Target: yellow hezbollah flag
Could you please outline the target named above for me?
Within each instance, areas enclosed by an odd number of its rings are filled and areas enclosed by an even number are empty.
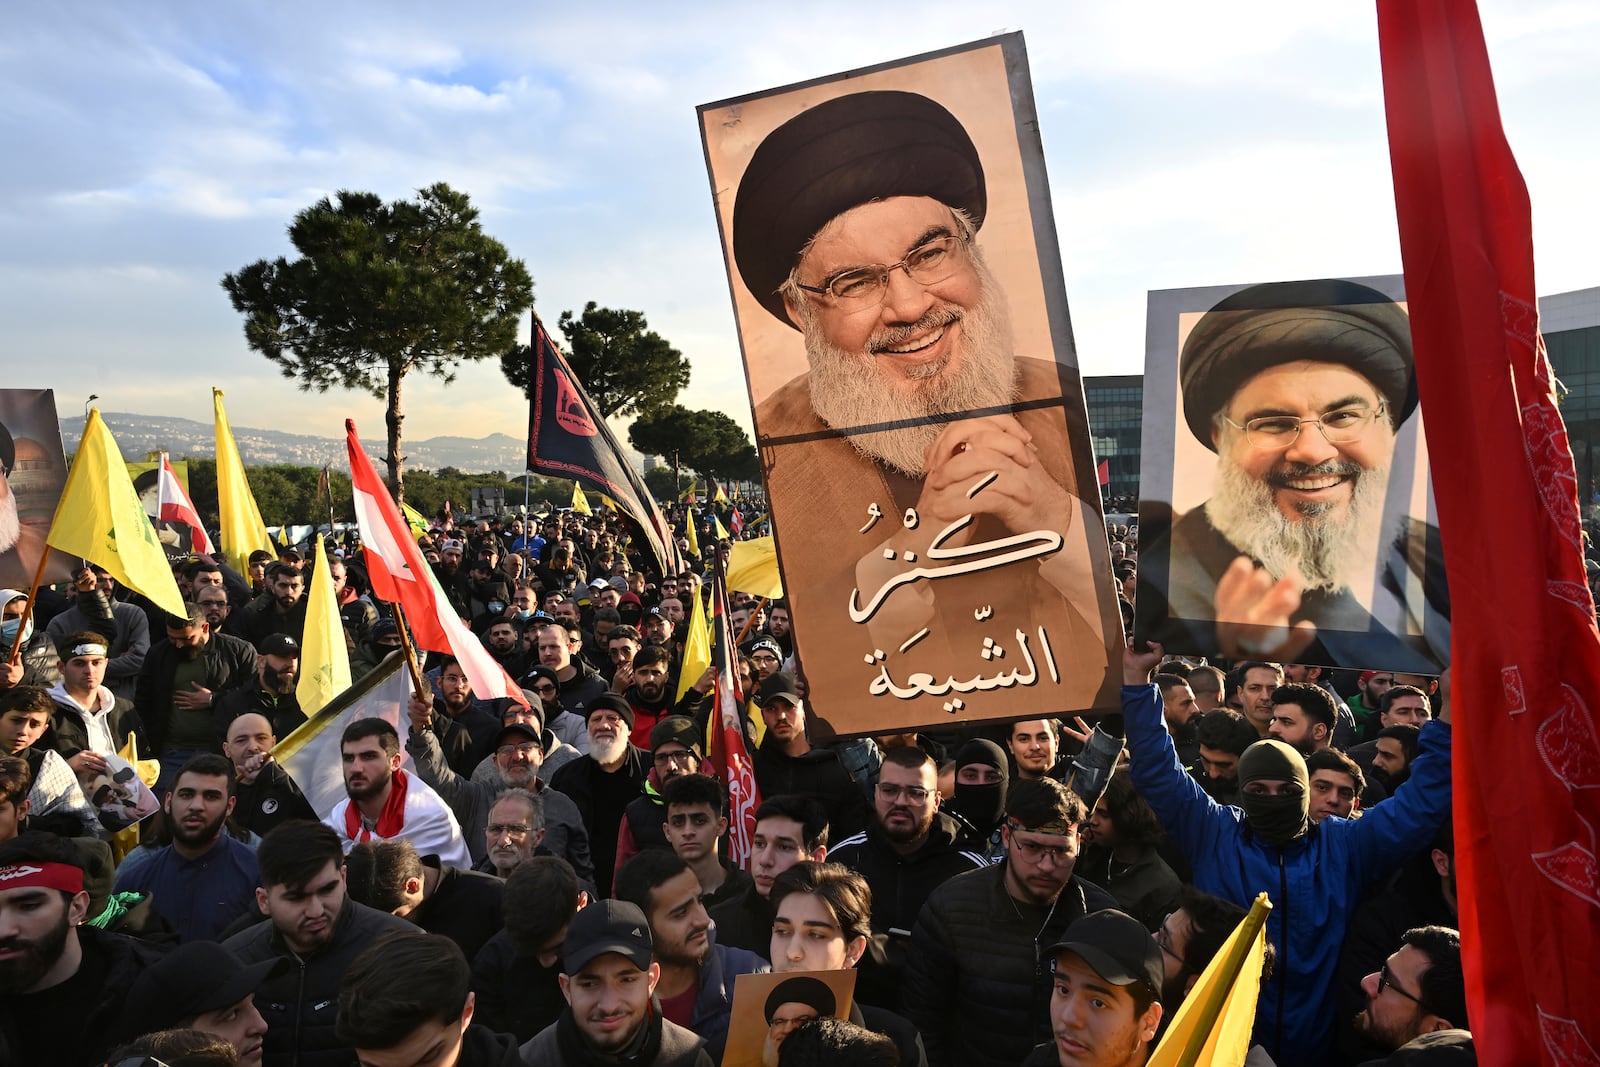
[[[731,539],[731,536],[721,522],[719,518],[714,512],[712,517],[713,525],[713,532],[719,541],[726,541]]]
[[[774,539],[769,536],[732,543],[727,565],[727,588],[769,599],[777,599],[784,595],[775,552]]]
[[[719,482],[713,482],[715,489],[715,493],[712,502],[725,503],[729,502],[727,496]]]
[[[301,645],[300,676],[295,694],[302,711],[309,718],[351,685],[351,675],[347,648],[322,538],[319,533],[315,540],[313,569]]]
[[[1257,897],[1251,909],[1188,993],[1159,1044],[1147,1062],[1147,1067],[1194,1067],[1203,1063],[1215,1067],[1242,1067],[1250,1046],[1265,951],[1265,922],[1272,905],[1264,892]]]
[[[273,547],[249,487],[241,460],[223,404],[223,391],[213,388],[216,452],[216,470],[219,512],[219,540],[229,564],[240,574],[249,575],[248,558],[251,553],[258,550],[271,552]]]
[[[414,537],[419,540],[428,533],[428,521],[419,513],[402,501],[400,505],[404,517]]]
[[[170,614],[185,616],[184,603],[157,535],[134,487],[120,452],[97,408],[91,410],[46,540],[48,545],[68,555],[80,557],[101,566],[125,586],[141,593]]]
[[[592,512],[585,493],[575,480],[573,486],[572,510],[576,513],[588,515]]]
[[[692,480],[690,486],[679,495],[678,500],[682,502],[686,502],[691,504],[696,502],[696,496],[698,484],[697,480]]]
[[[686,536],[689,554],[697,558],[701,555],[697,530],[698,520],[692,508],[685,508],[685,514],[687,531]]]
[[[685,636],[677,697],[681,700],[711,664],[711,631],[704,604],[704,599],[696,589]],[[712,721],[716,722],[716,716],[711,716]],[[691,533],[691,547],[694,538]]]

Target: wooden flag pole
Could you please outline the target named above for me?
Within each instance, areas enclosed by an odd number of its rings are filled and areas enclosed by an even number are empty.
[[[427,700],[431,694],[431,688],[427,686],[423,678],[415,647],[408,628],[404,621],[403,612],[399,604],[392,604],[392,616],[396,624],[397,631],[400,636],[407,665],[412,680],[414,694]]]
[[[19,621],[17,638],[13,644],[8,661],[8,666],[14,666],[19,662],[23,643],[21,636],[33,614],[44,571],[52,548],[46,543],[37,566],[25,607]]]

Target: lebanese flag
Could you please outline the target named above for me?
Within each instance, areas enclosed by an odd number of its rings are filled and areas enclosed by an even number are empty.
[[[733,508],[730,513],[729,528],[735,538],[739,537],[742,533],[745,525],[742,516],[737,508]]]
[[[1418,380],[1430,454],[1443,459],[1431,468],[1452,600],[1455,860],[1469,1021],[1480,1065],[1600,1064],[1600,968],[1600,868],[1595,853],[1600,817],[1600,633],[1586,580],[1574,466],[1538,324],[1529,196],[1502,130],[1485,42],[1475,6],[1463,0],[1380,0],[1378,14],[1391,161]]]
[[[748,871],[750,867],[757,810],[761,801],[743,728],[746,700],[740,687],[737,666],[737,647],[730,626],[724,563],[719,552],[716,557],[712,603],[712,661],[717,670],[713,693],[716,719],[712,734],[710,759],[715,776],[724,783],[729,795],[729,859],[736,867]]]
[[[528,698],[501,665],[491,656],[451,606],[430,567],[425,562],[403,516],[360,444],[352,419],[345,422],[355,510],[370,582],[376,595],[403,608],[417,647],[454,656],[464,669],[474,695],[481,699],[509,698],[526,707]]]
[[[160,454],[160,464],[158,480],[158,517],[163,522],[173,522],[185,524],[191,530],[191,551],[201,554],[211,554],[216,551],[204,528],[197,511],[176,477],[166,452]]]

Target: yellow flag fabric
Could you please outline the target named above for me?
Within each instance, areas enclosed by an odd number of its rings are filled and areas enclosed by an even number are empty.
[[[680,700],[711,664],[711,630],[704,603],[704,599],[697,590],[687,624],[677,696]]]
[[[238,573],[248,575],[248,555],[257,550],[272,552],[273,546],[249,487],[241,460],[224,407],[222,390],[213,388],[216,453],[216,470],[219,512],[219,538],[224,556]]]
[[[428,522],[425,517],[403,502],[400,505],[404,517],[408,526],[415,538],[419,540],[428,533]]]
[[[694,503],[698,486],[697,480],[692,480],[688,488],[680,493],[678,499],[683,502]]]
[[[729,502],[727,494],[724,491],[720,483],[714,481],[715,493],[713,498],[713,502],[725,503]]]
[[[1158,1046],[1147,1062],[1147,1067],[1193,1067],[1202,1063],[1214,1067],[1241,1067],[1247,1056],[1254,1022],[1265,948],[1265,922],[1272,905],[1264,892],[1257,897],[1251,909],[1187,994]]]
[[[770,536],[734,542],[731,547],[727,567],[727,587],[731,589],[770,599],[783,597],[783,589],[776,556],[774,539]]]
[[[125,745],[119,750],[118,755],[132,766],[145,786],[153,788],[160,775],[160,762],[154,759],[142,760],[138,758],[136,732],[130,731]],[[123,858],[139,845],[139,825],[135,824],[113,834],[109,842],[114,862],[119,864]]]
[[[309,718],[351,685],[351,675],[347,648],[322,536],[318,534],[315,541],[313,574],[307,597],[307,607],[301,646],[300,675],[295,693],[302,712]]]
[[[572,510],[577,513],[587,515],[593,513],[582,487],[574,480],[573,487]]]
[[[689,554],[697,558],[701,555],[697,528],[698,520],[693,509],[685,508],[688,548]]]
[[[719,541],[727,541],[731,539],[731,536],[721,522],[719,517],[713,513],[712,517],[713,529],[715,535]]]
[[[97,409],[91,410],[46,540],[49,546],[67,555],[84,558],[105,569],[122,584],[142,594],[164,610],[175,615],[185,615],[182,597],[154,528],[133,486],[123,457]]]

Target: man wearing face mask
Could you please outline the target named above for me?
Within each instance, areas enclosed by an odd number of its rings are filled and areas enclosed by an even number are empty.
[[[15,589],[0,589],[0,614],[4,615],[0,628],[0,692],[21,685],[37,686],[48,689],[59,682],[58,657],[53,640],[40,628],[36,630],[31,616],[24,627],[22,617],[28,605],[27,592]],[[11,663],[11,653],[21,633],[22,652],[15,663]]]
[[[977,738],[967,742],[957,751],[954,794],[942,804],[941,810],[965,824],[958,847],[981,854],[992,864],[1004,855],[999,830],[1002,821],[1009,774],[1008,762],[999,745],[989,739]]]
[[[1309,779],[1303,757],[1290,746],[1269,738],[1251,745],[1239,760],[1240,808],[1218,806],[1181,767],[1163,721],[1159,689],[1147,680],[1162,656],[1160,646],[1152,643],[1146,653],[1124,652],[1123,710],[1134,784],[1193,865],[1195,887],[1247,908],[1258,892],[1266,892],[1274,905],[1266,934],[1280,952],[1274,977],[1261,985],[1255,1037],[1279,1065],[1325,1064],[1333,1050],[1333,978],[1352,907],[1402,859],[1426,847],[1449,814],[1451,801],[1449,709],[1422,734],[1410,781],[1386,802],[1357,820],[1327,819],[1315,825],[1309,820]]]

